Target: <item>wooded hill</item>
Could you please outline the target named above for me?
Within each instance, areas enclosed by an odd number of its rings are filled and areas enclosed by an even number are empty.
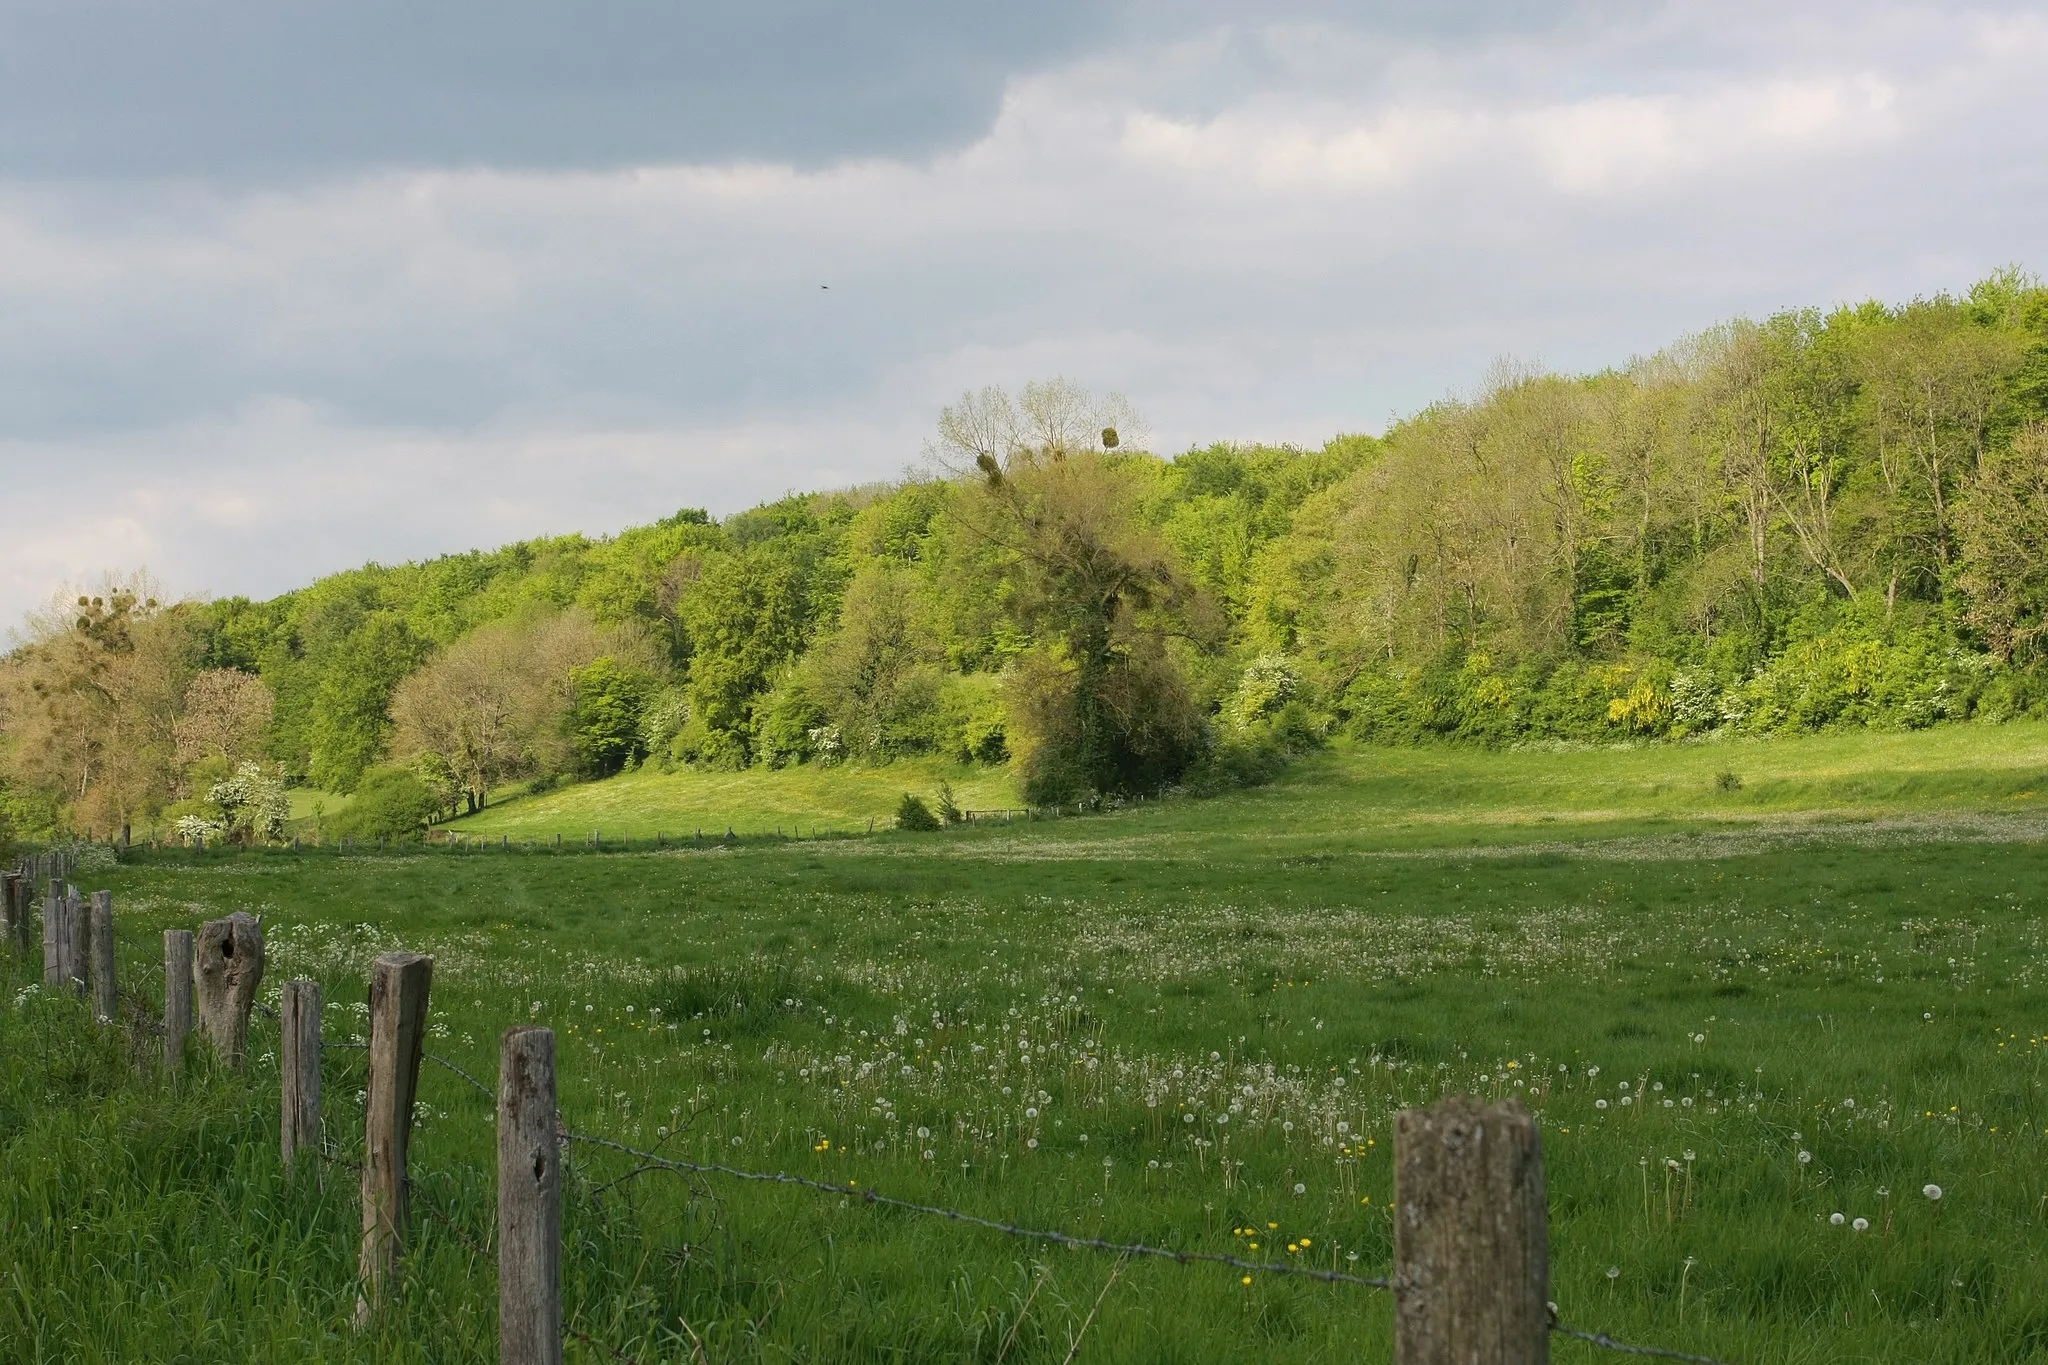
[[[1499,366],[1472,396],[1438,402],[1379,437],[1341,436],[1319,450],[1219,444],[1166,459],[1129,448],[1130,414],[1063,381],[966,395],[939,417],[928,478],[786,499],[717,521],[690,509],[612,537],[560,536],[393,567],[366,565],[266,602],[166,603],[118,582],[40,619],[0,672],[7,812],[24,832],[181,816],[225,835],[273,828],[283,782],[347,792],[369,780],[401,825],[430,810],[473,806],[508,782],[603,777],[627,765],[871,763],[924,752],[1013,764],[1031,801],[1259,780],[1293,751],[1341,731],[1369,740],[1590,741],[2004,718],[2048,707],[2039,666],[2048,625],[2048,288],[2013,270],[1952,296],[1732,323],[1615,370],[1574,377]]]

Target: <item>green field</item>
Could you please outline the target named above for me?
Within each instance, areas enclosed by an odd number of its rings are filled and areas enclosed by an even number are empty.
[[[1459,746],[1390,749],[1347,745],[1299,762],[1283,784],[1223,800],[1135,808],[1145,834],[1319,842],[1335,837],[1364,848],[1409,843],[1579,838],[1676,820],[1721,829],[1785,820],[1869,820],[1952,812],[2025,813],[2048,800],[2048,723],[2018,722],[1921,731],[1559,750],[1496,751]],[[1005,769],[906,761],[882,767],[643,771],[530,796],[514,796],[446,828],[489,838],[588,837],[593,831],[633,838],[694,835],[859,832],[889,825],[904,791],[931,797],[941,780],[951,782],[961,807],[985,809],[1022,806]],[[1115,838],[1137,838],[1137,827],[1119,825]],[[1102,827],[1089,822],[1077,837],[1093,839]]]
[[[903,793],[914,790],[930,800],[941,782],[949,782],[962,809],[995,810],[1022,806],[1006,769],[911,760],[874,768],[805,766],[725,772],[684,769],[667,775],[647,768],[599,782],[571,785],[534,795],[509,795],[476,815],[451,822],[446,828],[468,834],[519,839],[555,835],[587,839],[594,832],[646,839],[659,834],[687,838],[701,830],[706,838],[721,836],[730,828],[740,835],[868,832],[869,823],[884,829],[892,822]]]
[[[1041,1228],[1384,1274],[1392,1114],[1448,1090],[1525,1097],[1543,1118],[1552,1219],[1553,1294],[1567,1322],[1736,1362],[2048,1360],[2048,983],[2042,968],[2048,825],[2032,795],[2048,764],[2048,727],[2004,726],[1759,743],[1549,753],[1356,749],[1314,758],[1265,791],[1055,821],[659,852],[162,855],[78,878],[116,891],[125,985],[156,1008],[162,929],[239,908],[263,912],[273,959],[265,993],[296,974],[324,983],[330,1040],[360,1035],[366,964],[399,945],[435,953],[433,1051],[489,1080],[499,1031],[532,1017],[561,1031],[564,1117],[577,1131],[756,1170],[790,1170]],[[276,1155],[275,1022],[259,1019],[250,1075],[138,1080],[126,1031],[96,1034],[78,1004],[25,989],[16,971],[0,1015],[0,1355],[19,1360],[494,1360],[490,1104],[447,1070],[427,1067],[413,1152],[420,1204],[403,1295],[381,1327],[351,1332],[357,1205],[350,1175],[286,1185]],[[623,1155],[575,1147],[564,1276],[578,1361],[704,1360],[1066,1360],[1097,1299],[1080,1360],[1387,1359],[1391,1304],[1374,1291],[1067,1251],[803,1190],[642,1173]],[[588,833],[588,801],[613,799],[619,833],[680,832],[716,798],[791,821],[893,807],[904,769],[835,795],[846,774],[645,775],[500,806],[474,828]],[[360,1139],[361,1053],[329,1056],[327,1133],[343,1158]],[[1558,1361],[1621,1359],[1558,1339]]]

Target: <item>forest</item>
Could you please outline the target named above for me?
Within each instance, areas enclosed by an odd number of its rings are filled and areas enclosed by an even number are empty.
[[[1375,436],[1341,435],[1319,449],[1226,443],[1155,456],[1127,404],[1062,379],[966,394],[939,414],[923,474],[895,483],[790,497],[718,520],[689,508],[611,537],[557,536],[393,566],[366,564],[272,599],[175,600],[139,574],[61,593],[0,664],[0,817],[22,837],[121,828],[259,840],[282,832],[293,786],[356,796],[345,815],[365,833],[396,833],[483,805],[499,793],[655,767],[882,763],[913,754],[1011,766],[1022,798],[1035,805],[1253,784],[1330,739],[1499,745],[1673,741],[1853,726],[1907,728],[2048,712],[2048,286],[2013,268],[1956,295],[1730,322],[1617,368],[1574,376],[1501,362],[1468,394],[1443,399]]]

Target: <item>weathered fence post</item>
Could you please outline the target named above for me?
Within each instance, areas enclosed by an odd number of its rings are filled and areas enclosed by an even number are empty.
[[[173,1073],[181,1067],[185,1042],[193,1023],[194,936],[191,930],[166,930],[164,936],[165,987],[165,1064]]]
[[[15,870],[0,872],[0,927],[10,949],[26,952],[26,937],[23,931],[26,905],[20,893],[23,882],[22,875]]]
[[[80,897],[75,887],[67,887],[65,927],[68,940],[65,953],[66,971],[71,990],[80,997],[87,996],[90,953],[90,928],[88,906]]]
[[[225,918],[202,923],[197,942],[198,1011],[201,1029],[225,1061],[238,1068],[242,1063],[251,1011],[264,969],[264,943],[260,920],[238,910]]]
[[[91,895],[89,932],[90,986],[95,1017],[103,1023],[110,1023],[114,1018],[117,1002],[113,906],[111,890],[98,890]]]
[[[422,1050],[433,958],[396,951],[382,955],[375,961],[370,988],[370,1042],[362,1180],[363,1226],[359,1271],[363,1295],[358,1304],[358,1322],[367,1322],[382,1301],[395,1264],[403,1249],[408,1206],[406,1179],[408,1143]]]
[[[497,1107],[501,1365],[562,1365],[563,1351],[560,1288],[561,1199],[559,1142],[556,1125],[555,1034],[550,1028],[529,1025],[509,1028],[502,1038]]]
[[[281,1153],[288,1178],[294,1172],[297,1152],[303,1148],[318,1153],[321,1126],[322,1046],[321,991],[318,982],[294,979],[284,986],[281,999]]]
[[[1549,1325],[1546,1204],[1539,1129],[1519,1099],[1489,1106],[1465,1096],[1452,1096],[1426,1108],[1402,1111],[1396,1118],[1394,1289],[1396,1296],[1395,1365],[1547,1365]]]
[[[43,917],[44,978],[45,988],[60,989],[69,978],[69,965],[66,960],[71,940],[67,920],[68,903],[61,879],[50,879]]]

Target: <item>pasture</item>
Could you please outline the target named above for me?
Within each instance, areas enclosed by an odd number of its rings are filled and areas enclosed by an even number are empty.
[[[2045,732],[2022,726],[1756,744],[1550,754],[1353,750],[1309,761],[1269,790],[1040,823],[669,851],[160,854],[75,878],[116,892],[124,988],[158,1001],[161,931],[240,908],[264,914],[271,959],[263,996],[297,975],[323,982],[329,1040],[360,1035],[366,965],[399,945],[435,954],[430,1051],[490,1081],[501,1029],[533,1018],[559,1030],[564,1119],[576,1131],[756,1171],[790,1171],[1039,1228],[1382,1274],[1389,1258],[1391,1115],[1448,1090],[1525,1097],[1544,1123],[1555,1299],[1566,1322],[1732,1361],[2008,1361],[2048,1358],[2048,983],[2042,965],[2048,822],[2032,813]],[[0,1331],[10,1360],[494,1360],[490,1101],[442,1067],[423,1072],[412,1252],[393,1314],[368,1334],[351,1330],[358,1206],[350,1173],[286,1184],[277,1164],[275,1021],[259,1020],[248,1075],[139,1078],[126,1032],[95,1033],[78,1002],[47,997],[10,964],[0,1026]],[[1372,1290],[1073,1252],[800,1189],[642,1172],[624,1155],[575,1147],[564,1259],[572,1361],[1069,1360],[1150,1361],[1386,1359],[1390,1301]],[[327,1134],[343,1161],[360,1138],[361,1053],[329,1056]],[[1558,1361],[1619,1359],[1560,1338]]]

